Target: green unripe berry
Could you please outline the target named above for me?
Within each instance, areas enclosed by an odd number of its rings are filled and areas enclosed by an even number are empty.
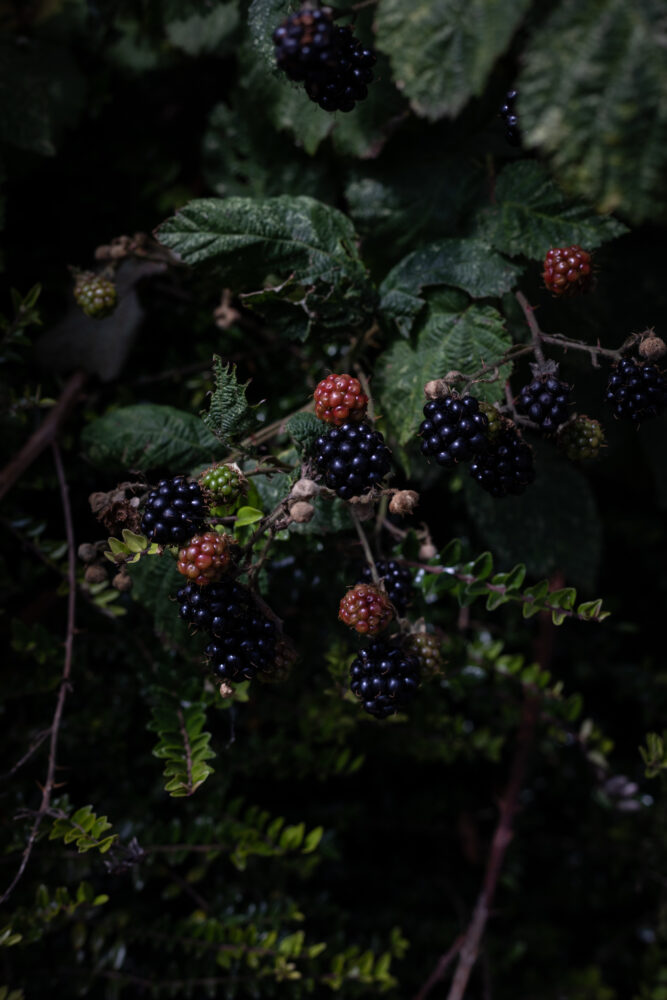
[[[234,464],[219,464],[211,467],[201,474],[199,481],[200,486],[209,492],[215,504],[227,507],[235,504],[245,492],[246,482],[241,470]]]
[[[598,421],[585,415],[578,415],[562,427],[558,433],[557,442],[559,447],[571,461],[589,460],[597,457],[601,448],[605,446],[605,438],[603,429]]]
[[[102,319],[112,314],[116,307],[118,299],[116,288],[113,282],[103,276],[85,273],[77,277],[74,290],[74,296],[77,303],[84,313],[91,318]]]

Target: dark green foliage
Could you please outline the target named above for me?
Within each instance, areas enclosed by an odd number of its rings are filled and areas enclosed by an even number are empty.
[[[223,364],[222,359],[214,355],[213,364],[214,388],[210,396],[208,412],[202,415],[203,422],[227,449],[255,425],[256,420],[253,410],[257,408],[250,406],[246,399],[246,390],[249,383],[239,384],[237,379],[235,366]]]

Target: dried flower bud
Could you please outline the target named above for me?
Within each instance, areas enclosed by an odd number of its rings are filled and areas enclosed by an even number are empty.
[[[290,513],[292,521],[299,523],[306,523],[311,520],[315,512],[314,507],[309,503],[305,501],[296,501],[290,508]]]
[[[420,561],[427,561],[436,557],[437,555],[437,550],[431,541],[429,541],[422,544],[419,550],[419,557]]]
[[[440,379],[438,380],[432,380],[426,383],[424,387],[424,394],[429,399],[436,399],[445,397],[450,395],[450,390],[445,380]]]
[[[419,502],[419,494],[411,490],[403,490],[396,493],[392,498],[389,504],[389,511],[394,514],[403,515],[411,514]]]
[[[85,581],[89,584],[95,584],[103,582],[107,580],[107,573],[105,567],[99,564],[92,564],[87,567],[84,575]]]
[[[667,351],[667,346],[663,340],[655,335],[650,330],[650,335],[641,341],[638,349],[641,356],[645,359],[652,362],[662,357]]]
[[[220,695],[224,700],[232,696],[234,692],[233,688],[228,682],[224,682],[220,685],[219,690]]]
[[[112,586],[116,589],[121,592],[129,591],[132,587],[132,580],[127,572],[121,571],[114,576],[112,580]]]
[[[290,494],[291,498],[302,500],[308,500],[320,493],[320,486],[312,480],[307,478],[302,478],[295,483]]]
[[[90,543],[82,543],[78,548],[77,553],[78,557],[82,562],[91,563],[96,560],[98,553],[97,547]]]

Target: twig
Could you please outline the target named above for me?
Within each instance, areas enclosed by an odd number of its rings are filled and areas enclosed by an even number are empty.
[[[516,297],[526,318],[531,334],[534,352],[536,359],[540,364],[544,364],[545,358],[541,344],[542,333],[535,318],[533,307],[528,302],[522,292],[518,291]]]
[[[41,732],[26,752],[10,770],[4,774],[0,775],[0,780],[7,780],[17,772],[34,754],[48,737],[51,730],[48,728]]]
[[[440,958],[431,975],[422,986],[418,993],[414,996],[413,1000],[425,1000],[435,985],[443,979],[448,969],[458,954],[464,942],[464,936],[460,935],[456,940],[449,950]]]
[[[311,399],[301,407],[291,413],[284,416],[252,434],[249,435],[240,442],[237,447],[222,460],[223,463],[233,462],[240,455],[241,455],[250,447],[256,446],[269,440],[283,431],[285,423],[294,415],[314,409],[314,401]]]
[[[0,500],[4,497],[25,471],[47,446],[54,442],[63,423],[76,403],[88,377],[84,371],[76,371],[68,380],[58,401],[48,414],[41,425],[31,436],[18,453],[0,472]]]
[[[353,505],[348,505],[349,512],[364,552],[365,558],[371,573],[372,581],[376,587],[381,587],[381,583],[373,555],[371,551],[369,543],[360,521],[357,511]]]
[[[24,873],[38,835],[42,820],[49,812],[52,793],[55,785],[56,757],[60,727],[67,693],[70,688],[69,678],[71,673],[75,627],[76,597],[77,592],[76,579],[76,549],[68,487],[58,444],[52,440],[52,448],[60,490],[64,516],[68,549],[68,585],[67,624],[64,663],[56,705],[50,729],[49,755],[46,780],[42,790],[42,797],[39,810],[36,816],[17,872],[11,883],[0,898],[0,904],[4,903],[9,897]]]
[[[364,392],[368,399],[368,418],[371,424],[373,424],[375,419],[375,412],[373,399],[368,379],[365,373],[359,364],[355,364],[354,367],[355,372]]]
[[[560,334],[546,334],[540,329],[534,314],[534,310],[525,297],[521,292],[517,292],[516,297],[527,321],[532,336],[535,355],[539,362],[544,362],[544,355],[541,348],[541,343],[547,343],[559,347],[564,350],[570,349],[583,351],[589,354],[593,367],[599,367],[598,358],[601,356],[608,357],[614,360],[619,360],[624,350],[636,340],[636,335],[632,335],[616,350],[603,348],[599,344],[593,345],[577,340],[573,340]]]

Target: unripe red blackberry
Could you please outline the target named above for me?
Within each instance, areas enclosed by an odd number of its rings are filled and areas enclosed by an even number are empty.
[[[365,423],[348,422],[339,427],[334,427],[316,441],[314,445],[314,455],[315,463],[327,486],[345,500],[363,494],[382,481],[391,469],[391,453],[385,444],[381,433],[373,430]]]
[[[448,469],[454,468],[459,462],[471,459],[473,455],[481,453],[487,445],[488,418],[480,411],[479,402],[475,397],[468,395],[460,397],[455,393],[442,398],[429,400],[425,405],[423,411],[425,419],[420,425],[419,432],[422,438],[421,450],[423,455],[435,457],[437,463]]]
[[[230,537],[213,532],[207,532],[195,536],[179,551],[177,567],[178,571],[194,583],[200,586],[205,586],[219,579],[230,568],[232,561],[230,550]]]
[[[162,545],[180,545],[203,527],[206,508],[200,487],[197,483],[189,481],[182,474],[170,480],[161,480],[156,489],[150,492],[147,498],[141,523],[141,531],[152,541]]]
[[[605,443],[604,430],[598,421],[585,415],[578,415],[559,430],[556,443],[569,459],[573,461],[586,460],[595,458]]]
[[[77,276],[74,289],[74,298],[83,312],[91,318],[102,319],[114,313],[117,303],[117,292],[114,283],[105,277],[87,272]]]
[[[360,382],[348,374],[331,374],[319,382],[314,392],[315,408],[315,413],[318,418],[337,427],[349,421],[356,422],[363,420],[366,413],[368,398],[362,390]]]
[[[414,592],[412,574],[408,567],[402,565],[394,560],[378,560],[376,564],[377,574],[381,579],[388,596],[400,616],[404,615],[413,597]],[[359,583],[372,584],[372,573],[369,566],[364,566],[359,575]]]
[[[382,642],[375,642],[362,649],[352,663],[350,670],[350,690],[362,701],[364,710],[377,718],[385,718],[404,708],[413,699],[419,684],[419,665],[416,657],[406,654],[400,647]]]
[[[583,293],[591,290],[593,277],[592,270],[591,254],[577,245],[563,248],[552,248],[546,254],[542,276],[548,290],[556,296],[569,296]]]
[[[515,405],[518,413],[526,416],[546,434],[554,433],[568,418],[568,410],[570,387],[567,383],[556,378],[555,374],[545,373],[536,377],[521,389]]]
[[[426,632],[411,633],[406,640],[405,647],[408,652],[417,658],[423,676],[432,676],[441,673],[443,664],[442,647],[442,639],[437,634]]]
[[[470,475],[488,492],[494,497],[499,498],[512,494],[517,495],[524,492],[526,486],[534,480],[535,474],[532,449],[522,439],[513,425],[508,422],[504,428],[483,454],[474,457],[470,465]]]
[[[210,467],[199,476],[199,485],[208,491],[215,505],[230,506],[236,503],[245,491],[246,481],[240,469],[235,464],[219,464]]]
[[[605,397],[612,410],[614,417],[629,419],[636,423],[655,417],[667,406],[667,377],[656,365],[646,362],[638,362],[630,358],[624,358],[615,365],[609,378]]]
[[[394,617],[394,613],[388,597],[374,586],[363,584],[357,584],[354,588],[350,589],[340,602],[338,618],[361,634],[374,635],[389,624]]]

